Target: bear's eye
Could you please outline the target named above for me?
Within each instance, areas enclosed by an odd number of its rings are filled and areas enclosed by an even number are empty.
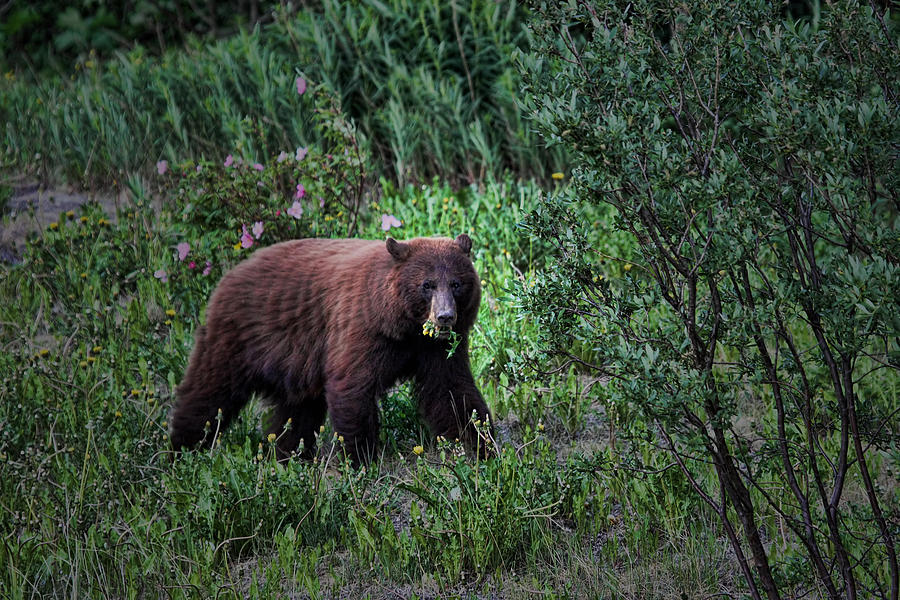
[[[429,291],[434,288],[434,283],[430,281],[425,281],[422,285],[423,292],[424,291]]]
[[[453,291],[458,291],[461,286],[460,282],[458,281],[451,281],[450,286]]]

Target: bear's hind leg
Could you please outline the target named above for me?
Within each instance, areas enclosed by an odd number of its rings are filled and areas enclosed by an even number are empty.
[[[316,434],[323,423],[326,415],[326,403],[323,396],[318,396],[295,401],[278,404],[273,407],[273,414],[267,432],[277,434],[276,454],[279,461],[284,461],[291,457],[295,452],[302,458],[310,459],[314,456],[316,447]],[[284,427],[289,419],[290,426],[286,431]],[[302,441],[303,449],[298,448]]]
[[[231,372],[228,377],[223,377],[223,369],[208,369],[202,356],[192,360],[184,377],[176,391],[177,401],[170,418],[170,436],[172,445],[175,450],[191,448],[201,444],[206,447],[211,447],[217,435],[226,429],[233,419],[250,398],[250,392],[245,383],[240,381],[236,373]]]

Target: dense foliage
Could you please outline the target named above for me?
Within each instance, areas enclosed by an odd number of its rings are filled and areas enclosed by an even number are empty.
[[[276,3],[265,0],[253,0],[237,3],[199,3],[170,0],[164,2],[145,0],[111,2],[107,1],[81,0],[63,3],[56,0],[21,1],[11,0],[0,6],[0,70],[27,69],[42,71],[64,68],[63,65],[104,58],[116,50],[128,50],[139,44],[160,54],[172,45],[178,46],[190,36],[218,36],[239,26],[251,26],[263,19]]]
[[[5,597],[553,597],[897,597],[899,351],[898,27],[884,3],[611,1],[556,3],[325,0],[261,9],[260,27],[222,36],[257,3],[227,15],[222,3],[195,4],[153,43],[145,37],[151,22],[109,21],[109,3],[74,2],[81,20],[57,20],[57,30],[85,38],[44,55],[20,38],[0,37],[26,53],[0,81],[2,256],[19,262],[0,264],[0,590]],[[325,425],[315,462],[276,463],[273,442],[259,432],[267,408],[255,399],[215,449],[172,457],[167,441],[167,417],[210,292],[224,271],[262,246],[297,237],[457,235],[471,234],[484,297],[471,342],[472,371],[496,418],[500,452],[487,462],[466,457],[454,441],[429,439],[405,386],[393,389],[380,407],[382,454],[365,471],[345,463],[340,439]],[[117,196],[67,210],[33,180],[115,189]],[[22,251],[7,245],[7,228],[30,233]],[[182,4],[152,3],[161,20]]]
[[[358,126],[362,141],[385,176],[402,183],[439,177],[465,184],[503,175],[504,170],[545,177],[554,169],[521,116],[516,99],[520,81],[509,59],[514,49],[528,45],[523,13],[514,2],[475,0],[466,3],[377,1],[347,3],[325,0],[314,10],[277,10],[268,25],[214,42],[193,39],[187,51],[171,51],[157,57],[142,46],[116,53],[110,62],[87,59],[69,64],[61,76],[9,72],[0,83],[0,121],[5,127],[2,161],[49,179],[65,178],[90,188],[141,170],[149,174],[157,160],[219,160],[231,152],[256,163],[281,149],[319,142],[302,98],[297,94],[298,77],[312,86],[325,86],[338,96],[343,110]]]
[[[529,102],[546,138],[571,150],[576,165],[573,189],[547,200],[528,223],[535,236],[556,246],[555,259],[533,288],[525,288],[527,307],[539,321],[545,345],[583,369],[611,378],[604,394],[635,435],[653,438],[687,477],[696,495],[717,513],[743,572],[751,596],[775,598],[812,592],[818,597],[898,597],[898,487],[882,483],[896,478],[900,355],[897,301],[900,296],[900,98],[900,33],[889,17],[860,2],[828,2],[814,19],[782,22],[775,2],[680,4],[648,0],[641,2],[578,2],[559,8],[534,2],[537,54],[521,58],[529,74]],[[610,237],[626,243],[610,255]]]

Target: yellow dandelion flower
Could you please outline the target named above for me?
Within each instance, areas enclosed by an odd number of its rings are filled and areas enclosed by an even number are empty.
[[[238,242],[233,245],[233,249],[237,251],[239,251],[241,248],[241,244]]]
[[[554,172],[551,176],[552,179],[556,180],[560,180],[564,179],[564,173],[560,172]]]
[[[423,446],[419,445],[418,445],[413,448],[413,453],[417,455],[421,455],[424,451],[424,450]]]
[[[273,443],[276,439],[277,437],[275,433],[270,433],[269,435],[268,433],[267,439],[269,443]]]
[[[86,279],[87,278],[87,274],[86,272],[82,272],[80,275],[80,276],[82,279]]]
[[[72,210],[68,210],[65,214],[67,218],[71,219],[74,218],[74,211]]]
[[[325,430],[325,426],[324,425],[320,425],[319,431],[320,435],[322,432],[323,434]]]
[[[92,352],[97,353],[103,350],[102,346],[97,345],[92,348]]]
[[[631,270],[633,266],[632,264],[628,263],[626,263],[623,268],[627,272]]]
[[[88,362],[85,360],[83,360],[79,362],[79,367],[84,368],[85,368],[88,366]]]
[[[176,315],[176,311],[173,309],[167,309],[165,312],[166,315],[172,317],[173,317]]]
[[[82,223],[87,223],[89,220],[90,219],[86,216],[81,216],[79,220]]]
[[[344,436],[340,435],[337,437],[337,441],[341,444],[345,443],[344,442]]]
[[[56,222],[54,222],[50,224],[49,227],[51,230],[57,230],[59,226],[60,225]]]
[[[115,413],[115,417],[118,418],[122,417],[122,412],[117,410]]]
[[[96,361],[96,358],[92,356],[91,356],[87,358],[87,362],[90,363],[92,363]]]
[[[137,396],[140,394],[140,390],[138,389],[132,389],[131,391],[131,395],[133,396]]]
[[[49,349],[45,348],[43,348],[39,351],[39,355],[42,357],[46,356],[50,353]]]

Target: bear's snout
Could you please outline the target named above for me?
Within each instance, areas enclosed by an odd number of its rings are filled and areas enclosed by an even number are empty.
[[[452,327],[455,323],[456,318],[455,316],[455,312],[451,311],[446,311],[437,315],[437,322],[439,326],[444,327]]]
[[[452,294],[448,292],[434,294],[432,298],[430,314],[429,319],[442,329],[451,329],[456,323],[457,318],[455,302]]]

